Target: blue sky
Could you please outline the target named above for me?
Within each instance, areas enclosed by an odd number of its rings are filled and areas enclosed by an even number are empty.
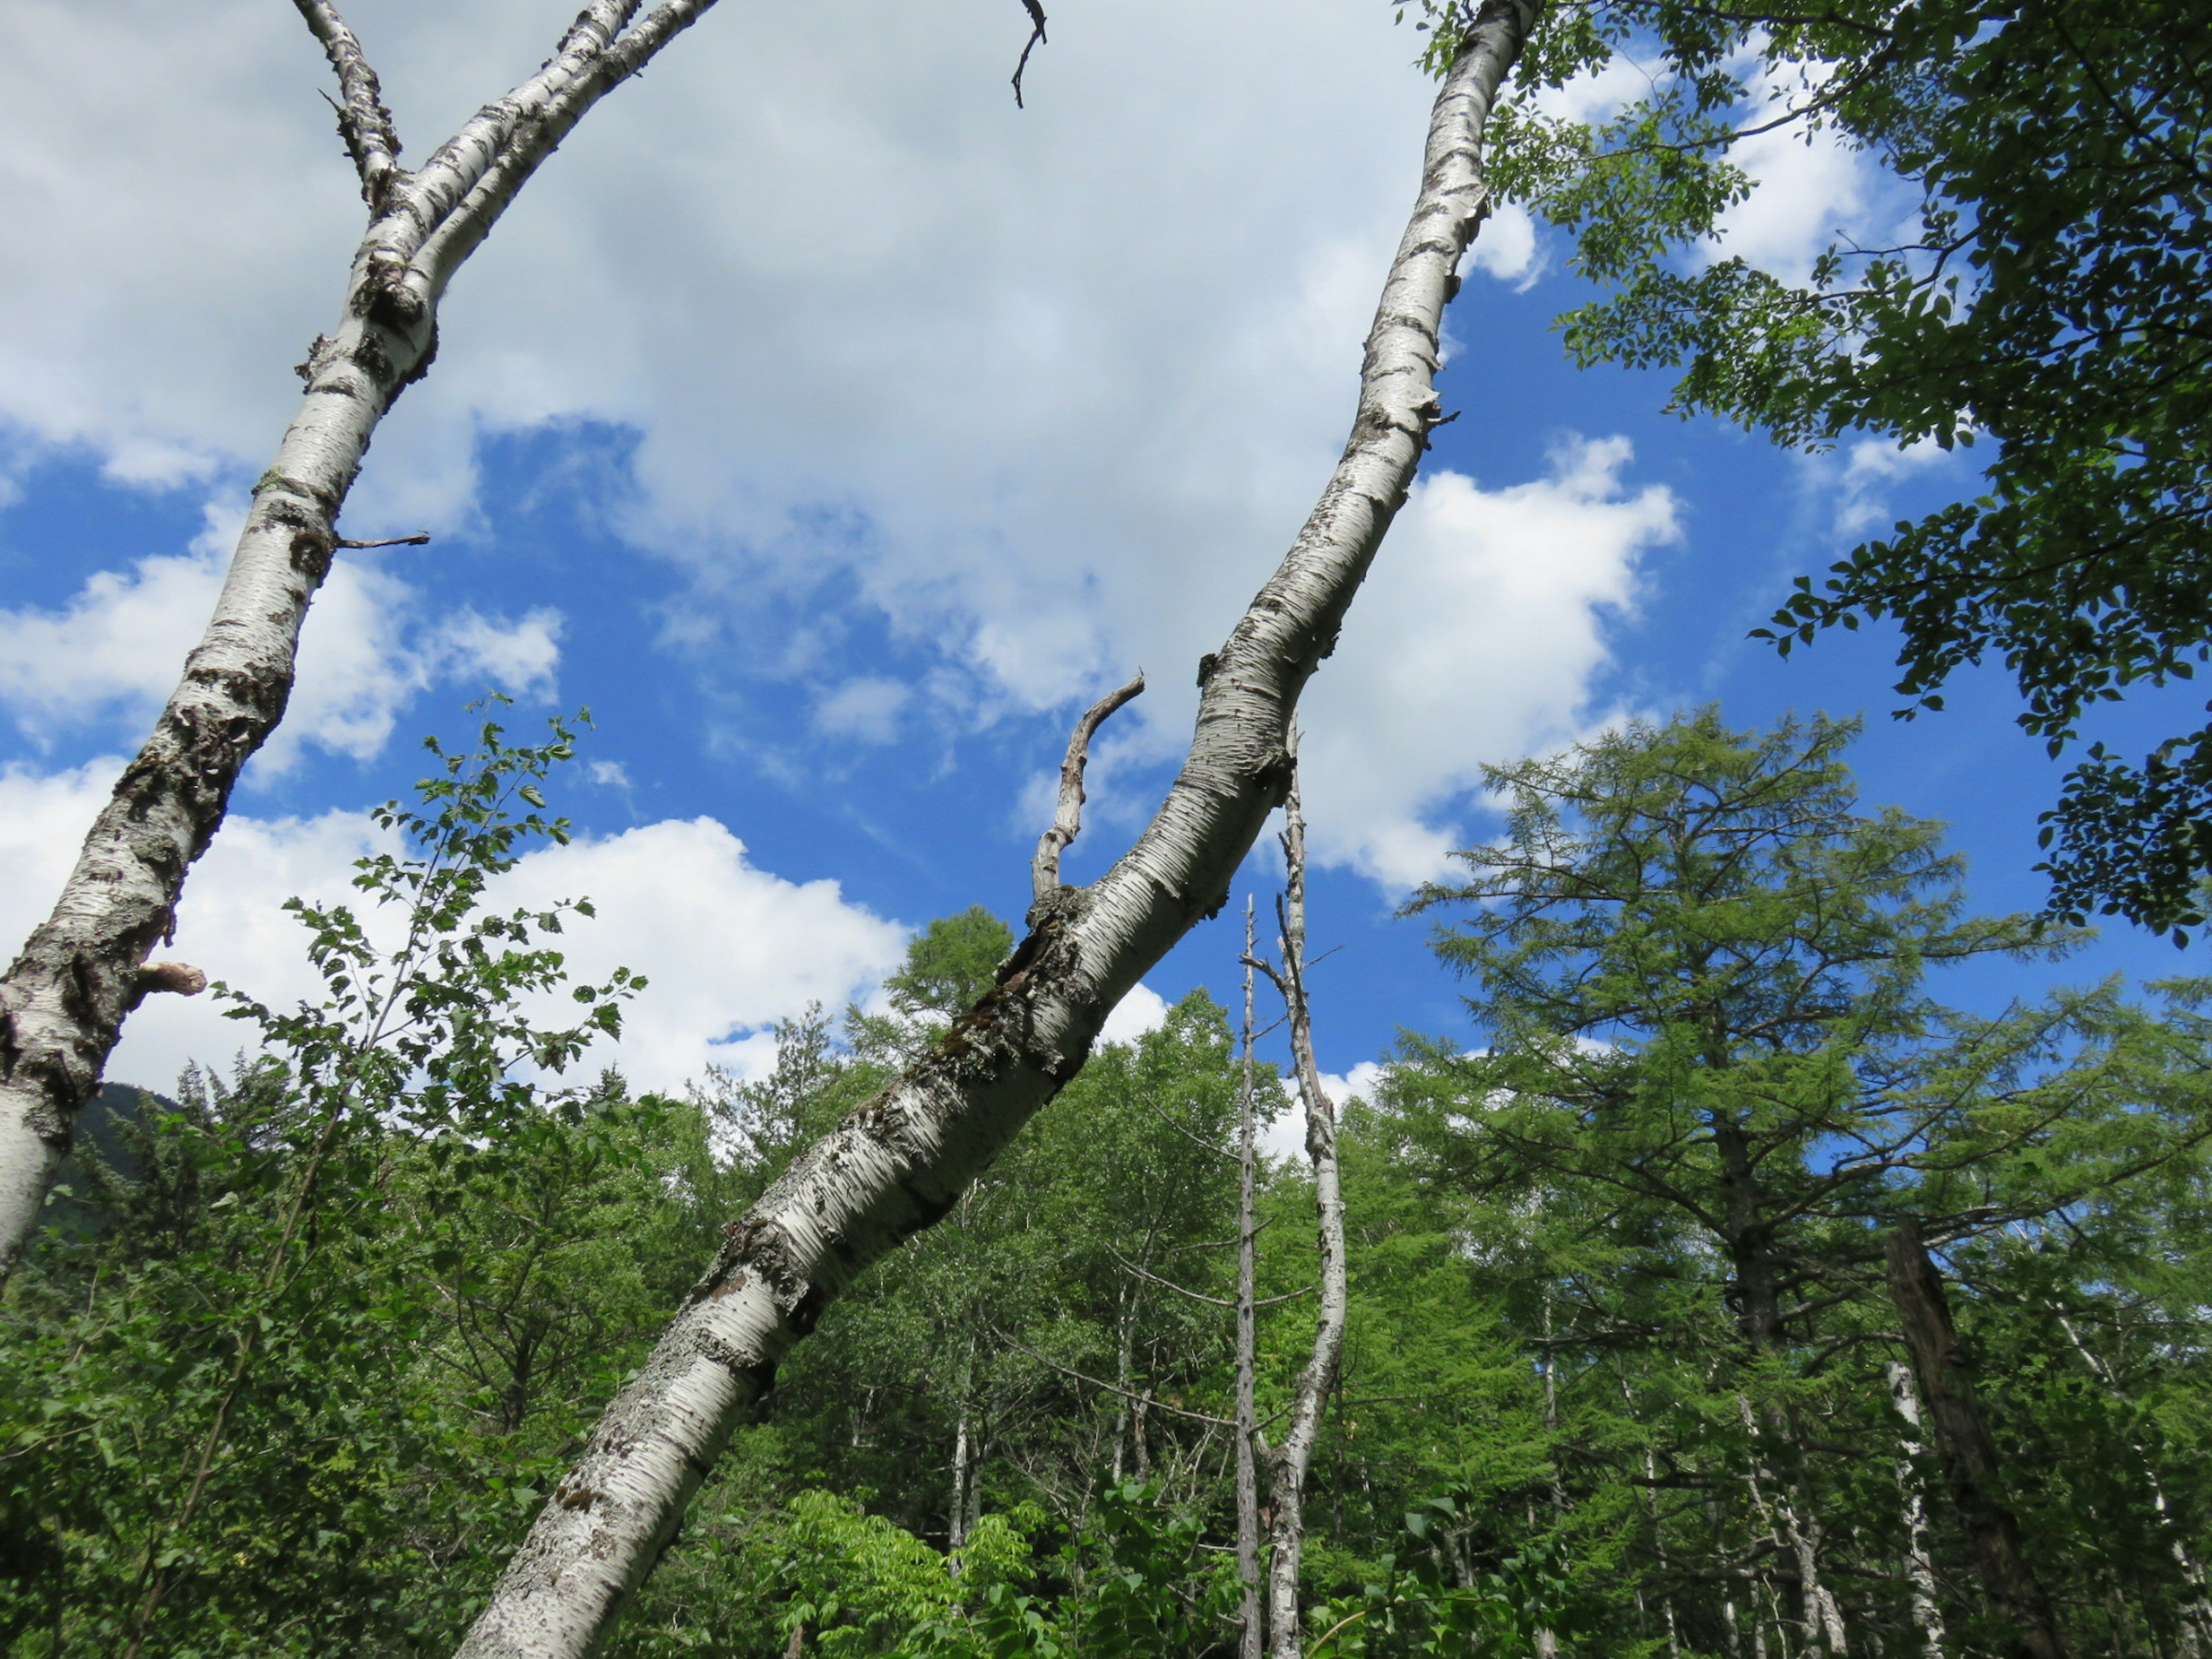
[[[455,287],[435,369],[388,421],[343,524],[356,538],[429,528],[434,544],[351,558],[310,619],[295,710],[190,892],[176,953],[271,998],[302,988],[283,894],[336,891],[370,833],[361,812],[416,775],[419,734],[462,729],[461,704],[495,685],[517,697],[516,725],[587,704],[598,726],[560,799],[586,841],[523,872],[531,890],[592,892],[604,918],[577,952],[586,972],[622,958],[655,977],[621,1063],[665,1087],[708,1062],[758,1066],[769,1021],[871,985],[914,925],[977,901],[1018,916],[1050,772],[1081,703],[1141,664],[1154,688],[1102,741],[1074,880],[1124,847],[1170,777],[1194,705],[1194,670],[1294,535],[1342,440],[1367,313],[1411,194],[1428,94],[1384,5],[1065,5],[1018,113],[1006,94],[1018,8],[886,0],[772,15],[720,9],[580,128]],[[1456,992],[1395,904],[1452,847],[1486,834],[1478,770],[1614,719],[1712,700],[1741,726],[1795,710],[1869,715],[1856,758],[1865,799],[1949,822],[1982,908],[2036,906],[2033,826],[2062,770],[2016,730],[2001,672],[1960,682],[1943,715],[1893,723],[1888,643],[1874,629],[1781,661],[1745,632],[1861,534],[1972,486],[1969,463],[1865,448],[1809,459],[1662,412],[1662,381],[1567,367],[1549,319],[1578,296],[1557,240],[1510,216],[1491,227],[1451,319],[1445,403],[1457,410],[1306,708],[1320,975],[1322,1060],[1340,1073],[1387,1050],[1397,1029],[1457,1025]],[[21,935],[58,883],[69,848],[196,636],[242,503],[297,393],[289,370],[336,295],[358,216],[304,30],[276,0],[25,0],[0,19],[0,193],[16,227],[0,263],[0,925]],[[568,0],[362,1],[351,8],[415,155],[537,60]],[[1896,196],[1848,155],[1769,145],[1731,246],[1778,270],[1796,270],[1832,227],[1893,222]],[[2172,947],[2118,929],[2061,970],[1978,966],[1951,994],[1985,1007],[2065,979],[2174,971]],[[134,1024],[115,1073],[158,1084],[185,1054],[225,1058],[232,1030],[173,1001]],[[1226,920],[1199,931],[1147,980],[1156,996],[1230,985],[1238,942]],[[2104,735],[2140,750],[2160,710],[2117,709]]]

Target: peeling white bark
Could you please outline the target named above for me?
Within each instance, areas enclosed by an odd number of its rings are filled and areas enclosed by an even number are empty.
[[[1312,1047],[1310,1006],[1305,979],[1305,846],[1294,750],[1282,842],[1287,871],[1282,921],[1283,968],[1274,977],[1288,1012],[1293,1061],[1305,1116],[1307,1149],[1314,1174],[1319,1285],[1317,1322],[1310,1358],[1297,1381],[1289,1422],[1272,1468],[1268,1629],[1274,1659],[1300,1659],[1304,1637],[1298,1598],[1304,1534],[1303,1498],[1326,1403],[1336,1382],[1342,1352],[1347,1295],[1344,1213],[1340,1176],[1335,1107],[1322,1087]]]
[[[1902,1438],[1894,1471],[1903,1504],[1907,1544],[1905,1562],[1913,1620],[1921,1635],[1926,1659],[1944,1659],[1945,1631],[1934,1569],[1927,1539],[1928,1525],[1925,1501],[1916,1463],[1922,1453],[1923,1414],[1909,1365],[1892,1360],[1885,1365],[1893,1407],[1910,1429],[1909,1436]]]
[[[559,1485],[460,1650],[469,1659],[563,1659],[592,1651],[664,1547],[735,1426],[756,1407],[782,1356],[861,1269],[944,1213],[1018,1130],[1080,1067],[1109,1010],[1191,927],[1223,907],[1231,877],[1288,785],[1287,731],[1300,690],[1324,656],[1407,489],[1440,410],[1433,387],[1443,308],[1457,285],[1456,267],[1486,208],[1480,144],[1492,100],[1519,52],[1538,0],[1487,0],[1435,100],[1419,198],[1390,270],[1368,344],[1351,441],[1304,529],[1219,651],[1201,660],[1202,698],[1188,760],[1154,819],[1128,853],[1090,888],[1056,887],[1030,909],[1028,935],[1000,970],[999,985],[892,1085],[810,1150],[740,1223],[668,1328],[639,1377],[606,1410],[574,1469]]]
[[[640,68],[714,0],[665,0],[641,15],[641,0],[592,0],[537,73],[477,114],[412,173],[398,166],[399,143],[362,46],[329,0],[295,0],[339,78],[340,132],[355,162],[371,220],[354,257],[335,331],[316,337],[298,372],[307,385],[297,412],[258,484],[213,616],[146,744],[127,767],[92,830],[51,917],[33,933],[0,984],[0,1283],[24,1248],[72,1138],[76,1114],[94,1090],[125,1020],[150,986],[141,971],[149,950],[171,934],[185,875],[219,827],[240,770],[281,720],[292,685],[299,629],[339,542],[335,524],[377,425],[404,387],[427,371],[436,348],[436,307],[452,277],[525,181],[596,101]]]
[[[1252,899],[1248,896],[1244,921],[1241,1087],[1239,1095],[1238,1216],[1236,1295],[1234,1300],[1236,1559],[1242,1590],[1239,1616],[1239,1659],[1261,1659],[1265,1650],[1264,1609],[1261,1597],[1256,1392],[1256,1233],[1255,1205],[1256,1145],[1254,988],[1255,916]]]

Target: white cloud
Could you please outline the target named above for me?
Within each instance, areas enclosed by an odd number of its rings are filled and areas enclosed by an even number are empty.
[[[1911,239],[1916,223],[1911,191],[1865,153],[1844,143],[1833,127],[1812,128],[1799,121],[1740,139],[1729,155],[1754,182],[1750,195],[1723,213],[1717,240],[1701,245],[1696,257],[1703,264],[1735,256],[1792,285],[1809,285],[1815,260],[1839,237],[1869,246]],[[1816,94],[1826,76],[1770,69],[1753,77],[1747,127],[1763,126],[1790,107],[1802,106]]]
[[[897,717],[911,696],[907,687],[896,681],[878,677],[860,677],[846,681],[817,702],[814,716],[817,727],[828,735],[843,736],[873,744],[890,743],[896,734]]]
[[[909,930],[846,902],[836,881],[790,882],[750,865],[743,843],[720,823],[705,818],[659,822],[604,839],[582,840],[533,853],[493,890],[497,903],[534,903],[588,895],[599,916],[569,927],[565,946],[573,978],[599,981],[619,964],[647,975],[650,985],[629,1006],[620,1046],[594,1056],[618,1063],[636,1085],[672,1089],[714,1060],[745,1073],[750,1051],[773,1048],[760,1030],[817,1000],[835,1009],[877,983],[902,962]],[[750,1036],[755,1041],[744,1054],[729,1052]]]
[[[303,629],[299,673],[286,720],[255,762],[262,771],[283,770],[307,744],[363,759],[382,750],[399,714],[418,694],[441,684],[544,700],[552,695],[562,623],[557,613],[538,607],[518,619],[489,618],[468,607],[433,621],[414,588],[378,564],[339,557]],[[0,706],[33,741],[48,743],[62,732],[112,720],[142,728],[167,698],[214,605],[236,518],[210,507],[210,527],[186,554],[147,556],[127,570],[95,572],[59,609],[0,611]]]
[[[1510,283],[1521,290],[1530,287],[1542,275],[1544,264],[1534,221],[1526,208],[1509,202],[1493,210],[1468,258],[1473,266],[1501,281]]]
[[[586,1065],[619,1064],[636,1086],[675,1089],[714,1059],[747,1073],[772,1054],[773,1039],[758,1030],[817,1000],[834,1006],[876,982],[902,960],[907,931],[845,901],[834,881],[794,884],[754,866],[726,828],[704,818],[658,823],[614,836],[534,851],[495,887],[492,902],[503,907],[589,896],[599,917],[570,923],[562,939],[573,979],[600,981],[618,964],[648,975],[649,987],[630,1006],[622,1042],[596,1047]],[[262,820],[234,814],[187,885],[175,939],[156,958],[185,960],[277,1007],[313,993],[318,984],[301,950],[305,932],[280,908],[285,897],[353,901],[352,860],[392,842],[363,813],[332,811],[313,818]],[[11,878],[0,890],[0,937],[23,938],[59,887],[121,762],[107,757],[70,771],[45,775],[20,766],[0,769],[0,864]],[[246,1044],[247,1029],[222,1018],[214,998],[155,995],[132,1017],[107,1073],[116,1079],[166,1088],[188,1059],[223,1066]],[[537,1014],[547,1024],[574,1017],[574,1003],[549,1002]]]
[[[1957,457],[1930,437],[1901,446],[1880,439],[1862,439],[1850,445],[1838,461],[1833,454],[1817,457],[1813,463],[1815,487],[1826,489],[1833,500],[1835,534],[1852,540],[1889,527],[1894,516],[1889,503],[1892,486],[1952,464]]]
[[[1358,1062],[1346,1074],[1322,1073],[1322,1083],[1324,1090],[1339,1107],[1355,1098],[1371,1103],[1386,1071],[1382,1062],[1370,1060]]]
[[[962,707],[1045,708],[1147,663],[1162,690],[1126,719],[1178,744],[1190,713],[1189,673],[1293,535],[1341,442],[1375,293],[1411,198],[1431,85],[1408,65],[1417,42],[1382,9],[1288,0],[1256,31],[1240,12],[1145,0],[1069,14],[1030,70],[1028,110],[1015,110],[1004,80],[1023,28],[999,0],[890,8],[836,0],[820,8],[717,9],[586,122],[522,196],[448,297],[438,364],[380,431],[348,520],[358,535],[426,526],[470,530],[478,437],[559,417],[590,417],[635,427],[637,493],[621,525],[696,579],[683,634],[757,672],[827,673],[744,611],[764,589],[857,592],[907,639],[933,641]],[[258,472],[292,407],[289,366],[328,318],[360,212],[320,93],[326,71],[298,20],[258,0],[26,0],[0,14],[0,172],[13,232],[0,247],[0,417],[42,443],[87,445],[122,477],[174,480]],[[416,155],[536,61],[566,19],[568,0],[361,0],[350,8]],[[1485,231],[1473,268],[1523,283],[1540,267],[1526,217],[1506,210]],[[910,713],[848,685],[823,703],[824,729],[878,738]],[[329,714],[324,739],[343,748],[375,741],[374,702]],[[528,641],[507,629],[507,670],[532,672]]]
[[[1109,1015],[1098,1039],[1104,1042],[1130,1043],[1149,1031],[1158,1029],[1164,1022],[1168,1010],[1166,1002],[1159,994],[1140,982],[1132,988]]]
[[[1639,556],[1677,535],[1675,501],[1662,486],[1628,493],[1620,480],[1632,453],[1626,439],[1571,441],[1555,453],[1550,477],[1490,491],[1462,475],[1440,471],[1417,483],[1359,599],[1360,619],[1316,678],[1303,703],[1302,784],[1316,858],[1350,865],[1398,889],[1439,874],[1457,834],[1449,815],[1453,798],[1479,784],[1481,763],[1509,761],[1571,738],[1591,721],[1591,685],[1609,660],[1604,619],[1632,607]]]

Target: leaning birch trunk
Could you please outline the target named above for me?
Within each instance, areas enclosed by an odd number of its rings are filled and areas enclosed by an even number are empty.
[[[1347,1298],[1345,1234],[1334,1107],[1322,1085],[1312,1044],[1310,999],[1305,981],[1305,854],[1304,825],[1293,754],[1282,841],[1287,871],[1282,920],[1282,968],[1276,979],[1288,1012],[1293,1061],[1305,1114],[1306,1144],[1314,1174],[1319,1279],[1317,1323],[1309,1361],[1298,1378],[1287,1427],[1272,1467],[1268,1624],[1274,1659],[1301,1659],[1304,1635],[1298,1601],[1304,1531],[1303,1497],[1324,1409],[1336,1382],[1343,1344]]]
[[[1909,1427],[1910,1436],[1900,1440],[1900,1455],[1895,1465],[1895,1476],[1903,1504],[1906,1544],[1906,1565],[1913,1621],[1921,1634],[1926,1659],[1944,1659],[1945,1631],[1932,1559],[1928,1546],[1926,1508],[1917,1463],[1922,1453],[1923,1413],[1909,1367],[1902,1362],[1889,1361],[1886,1368],[1894,1409]]]
[[[1346,451],[1300,536],[1220,648],[1202,660],[1197,728],[1182,771],[1137,843],[1090,888],[1071,889],[1041,867],[1027,935],[1000,969],[998,986],[896,1082],[816,1146],[738,1222],[633,1383],[611,1405],[524,1541],[461,1650],[471,1659],[552,1659],[591,1652],[650,1569],[734,1429],[760,1401],[781,1358],[862,1269],[936,1218],[1081,1066],[1110,1009],[1196,922],[1223,908],[1232,876],[1288,786],[1287,735],[1300,691],[1333,645],[1346,610],[1408,488],[1440,410],[1433,386],[1443,310],[1457,285],[1456,268],[1486,209],[1480,146],[1493,98],[1518,54],[1539,0],[1486,0],[1437,94],[1429,130],[1421,191],[1389,274],[1365,353],[1357,418]]]
[[[0,984],[0,1283],[21,1254],[125,1018],[150,990],[197,990],[204,979],[182,963],[146,964],[149,951],[171,936],[186,873],[217,831],[240,771],[282,719],[293,683],[299,628],[338,547],[337,518],[377,426],[403,389],[426,372],[436,350],[438,306],[450,282],[526,181],[587,111],[707,9],[714,0],[665,0],[641,18],[641,0],[591,0],[538,72],[471,118],[416,172],[398,166],[399,143],[373,69],[331,0],[295,0],[340,82],[339,131],[355,164],[369,215],[332,332],[315,338],[298,371],[306,384],[301,404],[259,482],[214,612],[150,738],[122,774],[48,920],[34,930]]]

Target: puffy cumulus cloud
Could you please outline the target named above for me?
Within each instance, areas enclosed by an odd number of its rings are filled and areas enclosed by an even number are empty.
[[[1633,606],[1639,556],[1678,534],[1675,501],[1662,486],[1630,491],[1621,481],[1632,453],[1626,440],[1573,441],[1556,452],[1549,477],[1489,491],[1463,475],[1441,471],[1418,483],[1358,599],[1359,618],[1310,685],[1302,706],[1304,793],[1316,859],[1352,866],[1389,886],[1400,889],[1438,874],[1457,836],[1448,813],[1455,798],[1479,784],[1482,763],[1509,761],[1571,738],[1589,723],[1594,681],[1608,663],[1605,620]]]
[[[659,822],[616,836],[534,850],[492,889],[494,904],[543,906],[562,897],[591,896],[599,917],[570,922],[561,939],[574,980],[603,980],[618,964],[647,975],[650,985],[631,1005],[621,1043],[598,1045],[586,1064],[619,1064],[638,1086],[675,1089],[716,1060],[746,1075],[772,1061],[773,1039],[761,1029],[817,1000],[834,1007],[876,982],[902,959],[907,930],[846,901],[833,881],[794,884],[751,865],[742,842],[711,819]],[[161,951],[280,1007],[317,989],[302,947],[305,932],[281,907],[289,895],[322,901],[357,900],[349,884],[354,860],[393,843],[364,813],[332,811],[314,817],[261,820],[234,814],[187,884],[173,945]],[[23,938],[59,887],[121,762],[107,757],[49,775],[18,765],[0,770],[0,864],[11,877],[0,889],[0,936]],[[150,997],[129,1023],[108,1073],[117,1079],[166,1087],[189,1060],[224,1066],[246,1045],[247,1030],[224,1018],[214,998]],[[574,1004],[552,1000],[534,1012],[547,1024],[573,1017]]]
[[[1910,240],[1918,234],[1914,198],[1910,190],[1865,151],[1850,146],[1832,126],[1811,129],[1796,123],[1741,138],[1729,158],[1751,177],[1753,189],[1720,217],[1716,240],[1701,245],[1695,254],[1700,264],[1737,257],[1792,285],[1810,285],[1815,260],[1841,238],[1866,246]],[[1806,73],[1771,68],[1753,77],[1747,127],[1763,126],[1786,108],[1802,105],[1816,95],[1827,71],[1817,65]]]
[[[362,759],[380,751],[404,707],[433,685],[453,684],[542,699],[552,696],[562,629],[559,614],[539,607],[514,619],[486,617],[471,608],[433,619],[411,586],[378,564],[338,559],[303,629],[300,672],[286,720],[255,762],[258,769],[281,771],[307,744]],[[236,519],[211,510],[210,528],[186,554],[145,556],[127,570],[94,573],[67,604],[53,610],[0,610],[0,706],[33,742],[110,719],[142,727],[166,699],[216,600]]]
[[[1474,267],[1525,291],[1543,274],[1544,260],[1534,220],[1525,208],[1510,202],[1493,209],[1468,257]]]
[[[1169,1006],[1158,993],[1140,982],[1131,989],[1109,1015],[1099,1036],[1102,1042],[1129,1043],[1164,1024]]]
[[[1259,30],[1238,10],[1141,0],[1070,13],[1030,67],[1028,110],[1015,110],[1005,79],[1024,24],[999,0],[921,5],[831,0],[818,8],[717,8],[568,140],[457,283],[446,307],[438,366],[386,422],[356,495],[355,522],[470,526],[477,436],[562,416],[614,421],[637,434],[627,534],[681,561],[709,605],[680,607],[694,644],[711,641],[717,603],[738,652],[773,653],[772,631],[736,625],[747,594],[840,569],[908,636],[936,639],[977,696],[1043,708],[1141,662],[1194,661],[1285,545],[1341,441],[1376,288],[1414,188],[1430,89],[1387,9],[1285,0]],[[15,301],[0,319],[0,416],[44,441],[89,445],[122,477],[166,480],[263,465],[296,391],[285,370],[329,316],[361,211],[320,94],[327,71],[298,19],[256,0],[25,0],[0,16],[0,181],[12,208],[0,274]],[[356,0],[348,13],[372,52],[414,155],[538,62],[574,0]],[[1509,210],[1485,231],[1474,268],[1520,283],[1538,267],[1532,228]],[[881,703],[824,705],[855,741],[881,733]],[[1186,726],[1188,696],[1130,717]]]
[[[583,839],[532,853],[494,889],[495,902],[537,904],[587,895],[599,912],[595,919],[571,924],[564,947],[573,977],[599,981],[619,965],[647,975],[649,988],[629,1005],[620,1044],[600,1054],[641,1085],[671,1089],[715,1060],[748,1076],[772,1057],[772,1041],[761,1030],[817,1000],[834,1010],[877,983],[902,963],[909,930],[847,902],[835,880],[794,884],[752,866],[742,842],[719,823],[703,818],[659,822],[607,838]]]

